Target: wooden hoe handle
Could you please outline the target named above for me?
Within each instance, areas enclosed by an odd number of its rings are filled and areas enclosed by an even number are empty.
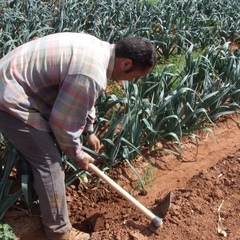
[[[158,217],[145,207],[133,197],[126,191],[116,183],[109,177],[103,172],[94,165],[95,164],[90,163],[88,166],[90,170],[91,170],[99,177],[106,182],[114,189],[123,197],[128,201],[130,202],[138,209],[149,219],[150,219],[155,226],[158,227],[162,226],[163,222],[163,219]]]

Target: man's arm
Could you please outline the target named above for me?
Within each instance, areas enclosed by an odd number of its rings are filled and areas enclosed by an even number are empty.
[[[84,131],[86,133],[92,133],[94,132],[94,128],[93,125],[96,118],[95,109],[95,107],[93,106],[88,113],[87,120],[87,122],[85,126]]]
[[[83,131],[84,138],[88,143],[90,147],[91,148],[95,151],[98,152],[100,149],[100,141],[96,135],[95,136],[93,124],[96,118],[95,109],[94,105],[90,111],[89,111],[87,119],[87,122],[85,126],[84,133]]]
[[[58,96],[54,104],[49,121],[51,128],[62,151],[64,151],[67,156],[77,162],[85,159],[87,153],[82,152],[82,144],[80,140],[80,136],[84,129],[87,121],[88,113],[92,108],[100,90],[97,84],[91,79],[85,76],[79,75],[68,75],[64,80],[60,88]],[[86,163],[84,165],[86,168]]]

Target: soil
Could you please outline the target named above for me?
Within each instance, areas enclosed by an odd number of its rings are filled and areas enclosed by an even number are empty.
[[[128,240],[164,239],[168,240],[205,239],[217,240],[226,238],[230,240],[240,240],[240,120],[236,116],[219,118],[213,130],[214,136],[209,132],[200,132],[198,142],[188,138],[184,138],[182,143],[183,151],[181,158],[173,154],[160,151],[150,152],[146,150],[143,157],[139,157],[132,163],[145,182],[145,189],[140,188],[139,180],[127,163],[121,161],[108,175],[139,202],[157,216],[164,218],[162,227],[156,227],[147,216],[113,190],[103,181],[95,185],[96,178],[91,180],[85,185],[77,181],[67,188],[67,196],[71,222],[76,229],[90,233],[92,240]],[[20,240],[46,240],[41,224],[41,218],[37,210],[33,210],[30,217],[26,212],[9,209],[5,216],[4,221],[10,225]],[[164,197],[171,191],[171,204],[168,210],[164,212],[160,209],[164,204]],[[168,143],[159,144],[155,147],[160,149],[165,144],[174,149],[176,145]]]

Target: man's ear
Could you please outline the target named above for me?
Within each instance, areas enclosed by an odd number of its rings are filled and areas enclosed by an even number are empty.
[[[123,58],[121,60],[121,65],[120,63],[121,68],[123,71],[127,71],[132,68],[133,64],[131,59]]]

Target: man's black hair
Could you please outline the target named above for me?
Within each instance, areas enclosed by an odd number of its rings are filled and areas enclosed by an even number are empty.
[[[133,63],[133,68],[141,70],[146,70],[156,65],[156,52],[154,47],[152,43],[147,39],[142,37],[136,36],[132,37],[127,37],[123,39],[116,42],[115,49],[115,53],[116,57],[119,57],[131,59]]]

